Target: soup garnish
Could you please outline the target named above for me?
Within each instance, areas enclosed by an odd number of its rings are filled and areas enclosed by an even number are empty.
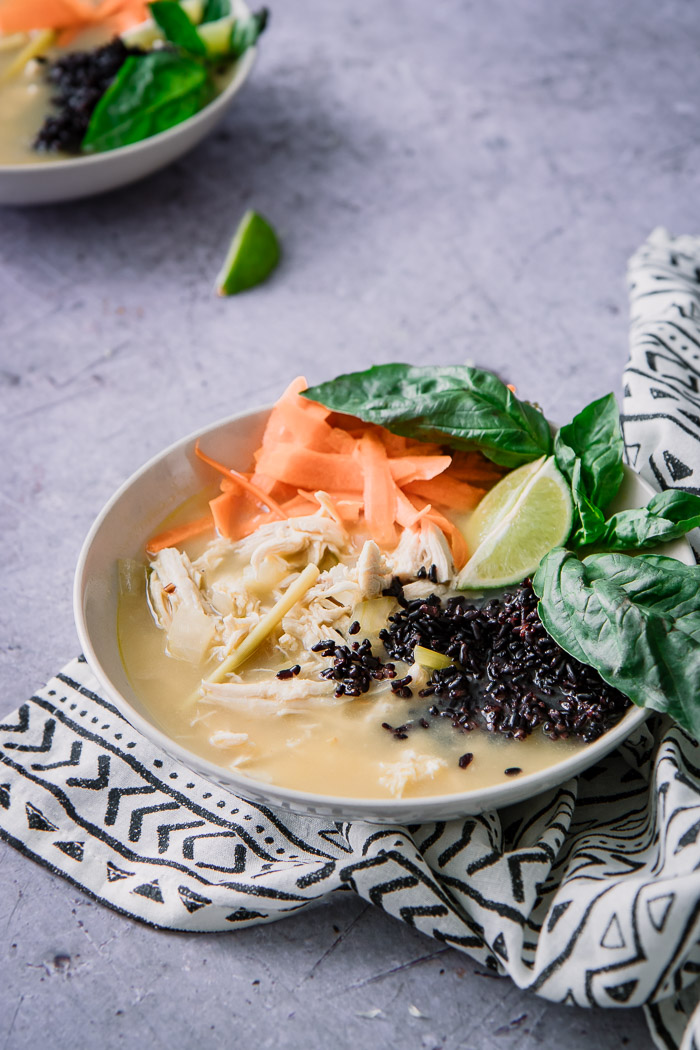
[[[474,391],[494,397],[500,381],[466,369],[466,404],[460,405],[454,389],[459,369],[447,370],[465,447],[457,450],[441,416],[439,429],[425,400],[419,439],[405,411],[389,419],[398,367],[407,380],[439,385],[440,370],[387,366],[391,384],[382,413],[399,434],[363,416],[356,398],[353,417],[340,413],[331,388],[328,406],[308,398],[304,380],[295,381],[272,410],[251,472],[220,463],[201,448],[197,453],[221,479],[219,495],[151,539],[146,593],[121,599],[120,636],[125,663],[138,691],[171,734],[195,750],[252,777],[306,790],[370,797],[421,795],[461,791],[533,772],[605,733],[641,695],[611,664],[611,641],[604,642],[605,662],[599,661],[583,626],[567,626],[566,597],[547,568],[564,553],[584,567],[600,555],[590,555],[582,564],[565,543],[580,543],[583,515],[601,514],[606,544],[614,534],[645,538],[645,514],[656,519],[648,528],[670,535],[683,533],[672,508],[682,509],[684,524],[700,513],[700,500],[679,492],[661,526],[655,508],[606,516],[593,499],[614,489],[586,471],[585,425],[600,426],[609,439],[611,398],[563,432],[572,454],[550,459],[560,473],[555,496],[567,485],[575,512],[543,546],[534,585],[520,573],[514,589],[483,594],[458,590],[488,535],[520,527],[523,485],[503,460],[496,430],[482,449],[473,434],[485,426],[483,405],[473,406]],[[545,441],[535,408],[519,409],[511,392],[497,394],[507,406],[509,432],[503,436],[506,457],[532,463],[535,477]],[[700,601],[690,590],[698,571],[673,561],[675,575],[688,583],[680,604],[663,599],[681,629]],[[618,554],[603,557],[656,565],[657,581],[669,559]],[[682,721],[691,709],[667,690],[668,707]],[[372,379],[373,413],[382,387],[380,368]],[[498,511],[475,512],[487,492]],[[545,487],[536,499],[543,505],[552,495]],[[556,456],[558,436],[547,451]]]

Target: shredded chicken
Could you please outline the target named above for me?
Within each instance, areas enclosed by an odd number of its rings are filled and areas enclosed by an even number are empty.
[[[379,763],[380,768],[383,772],[377,781],[383,786],[387,788],[392,796],[401,798],[407,785],[428,778],[433,778],[438,771],[447,765],[446,761],[440,758],[422,755],[411,749],[407,749],[402,752],[400,760],[392,763]]]
[[[256,569],[270,555],[279,555],[288,558],[304,553],[306,563],[319,564],[325,553],[329,550],[338,557],[348,541],[347,532],[331,519],[317,514],[262,525],[249,536],[238,542],[235,546],[236,552]]]
[[[417,527],[404,530],[399,543],[392,556],[393,570],[394,574],[402,579],[415,577],[420,567],[430,572],[431,566],[435,566],[435,576],[436,582],[444,583],[450,580],[454,573],[454,564],[447,540],[442,531],[431,522],[422,519]]]
[[[200,588],[201,576],[195,569],[187,555],[174,548],[165,548],[159,552],[151,564],[151,573],[149,583],[149,590],[152,606],[160,626],[167,630],[171,625],[174,613],[182,604],[208,612]]]
[[[248,741],[248,733],[234,732],[221,729],[211,734],[209,741],[211,745],[218,748],[225,749],[238,746]]]
[[[369,599],[379,597],[391,581],[392,573],[380,549],[373,540],[368,540],[364,544],[357,562],[357,579],[361,599]]]

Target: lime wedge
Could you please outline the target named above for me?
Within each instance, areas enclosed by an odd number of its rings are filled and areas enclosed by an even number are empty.
[[[230,15],[220,19],[200,25],[198,29],[199,34],[206,46],[208,56],[213,57],[227,55],[231,49],[231,39],[235,18]]]
[[[216,289],[219,295],[233,295],[255,286],[264,281],[277,266],[280,256],[279,242],[274,231],[264,218],[250,209],[244,215],[237,229],[225,260],[216,282]]]
[[[484,589],[506,586],[519,582],[535,571],[544,555],[554,547],[564,544],[572,527],[572,501],[568,483],[558,469],[552,456],[523,466],[506,475],[484,498],[475,511],[465,531],[467,542],[473,553],[457,579],[457,587],[461,589]]]

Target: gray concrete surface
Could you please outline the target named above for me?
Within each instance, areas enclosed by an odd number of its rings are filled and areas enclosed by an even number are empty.
[[[1,706],[10,710],[77,651],[70,601],[73,565],[88,524],[117,485],[146,458],[182,434],[234,410],[270,400],[295,373],[318,381],[342,369],[399,358],[415,362],[475,362],[499,370],[557,420],[609,389],[617,390],[626,352],[625,259],[655,225],[696,233],[700,177],[698,8],[684,0],[640,0],[635,4],[442,0],[439,4],[306,1],[275,5],[259,65],[221,130],[188,157],[148,181],[103,198],[57,208],[0,211],[0,527],[3,544],[0,656]],[[7,847],[1,850],[0,1045],[8,1050],[100,1046],[251,1047],[516,1048],[650,1047],[641,1011],[591,1011],[548,1004],[480,971],[466,959],[349,898],[270,927],[220,936],[170,935],[153,931],[100,908]],[[251,205],[265,213],[280,231],[285,260],[269,285],[225,302],[212,296],[213,280],[237,218]],[[357,1015],[374,1007],[385,1013],[374,1021]],[[409,1015],[412,1002],[428,1017]]]

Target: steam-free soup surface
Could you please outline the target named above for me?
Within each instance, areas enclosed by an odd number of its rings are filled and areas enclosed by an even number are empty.
[[[461,734],[440,718],[432,720],[429,729],[413,729],[406,740],[398,740],[381,726],[383,722],[396,726],[424,713],[428,703],[415,696],[409,700],[396,697],[388,689],[348,701],[289,705],[292,713],[276,714],[274,705],[264,701],[236,711],[198,701],[197,693],[202,677],[216,665],[196,666],[167,654],[165,632],[156,626],[143,593],[122,596],[119,611],[119,639],[125,667],[134,688],[159,726],[173,739],[204,758],[252,778],[302,791],[358,798],[421,797],[484,788],[512,779],[504,770],[518,768],[521,776],[549,767],[581,747],[580,742],[553,741],[538,731],[524,741],[510,740],[479,730]],[[240,671],[246,680],[272,679],[280,668],[290,666],[290,659],[269,643]],[[246,734],[246,739],[230,748],[212,745],[224,733]],[[234,560],[223,563],[222,573],[242,571]],[[193,559],[203,550],[202,542],[186,545]],[[468,751],[474,756],[467,768],[460,768],[458,759]],[[375,640],[375,652],[386,659],[380,643]],[[399,663],[397,671],[405,675],[408,666]]]
[[[17,57],[19,49],[0,50],[0,164],[44,163],[67,158],[66,154],[41,152],[33,149],[32,145],[46,117],[52,112],[51,97],[55,90],[47,83],[44,72],[45,66],[36,60],[31,60],[22,71],[8,78],[4,76]],[[97,47],[109,41],[111,33],[102,27],[95,27],[80,34],[71,45],[70,50],[81,50]],[[45,53],[46,59],[52,61],[68,51],[53,47]]]

